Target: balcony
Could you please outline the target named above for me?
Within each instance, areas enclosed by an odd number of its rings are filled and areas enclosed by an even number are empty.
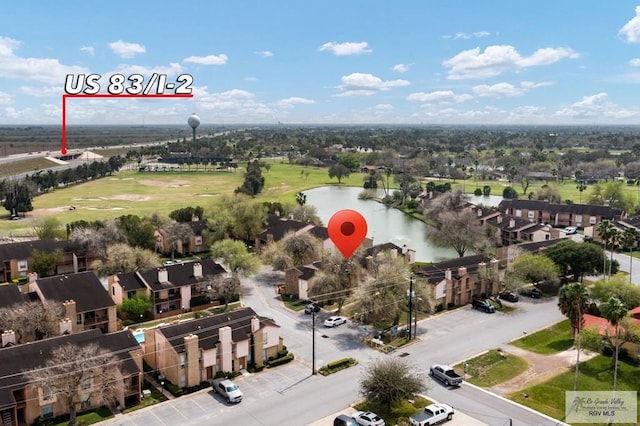
[[[109,320],[108,316],[104,315],[98,315],[96,316],[85,316],[84,320],[84,324],[85,326],[89,326],[98,324],[107,323]]]

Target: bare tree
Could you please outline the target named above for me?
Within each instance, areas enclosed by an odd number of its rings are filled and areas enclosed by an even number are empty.
[[[457,253],[462,258],[468,250],[478,251],[488,246],[488,240],[483,232],[483,228],[479,223],[473,212],[466,210],[461,212],[451,211],[445,211],[440,213],[436,221],[436,227],[430,227],[427,231],[426,237],[435,245],[441,247],[452,247]]]
[[[118,243],[107,247],[105,253],[105,260],[97,260],[90,266],[101,276],[105,276],[120,272],[133,272],[142,269],[154,268],[161,265],[159,256],[155,253],[149,250],[137,247],[132,247],[125,243]]]
[[[60,303],[52,302],[27,302],[0,309],[0,329],[5,330],[13,330],[15,334],[16,343],[25,343],[36,340],[55,336],[59,334],[59,322],[64,316],[64,308]]]
[[[174,259],[175,251],[177,251],[185,241],[187,241],[193,235],[193,231],[190,226],[184,223],[175,222],[171,222],[163,227],[161,230],[168,242],[171,252],[171,256],[172,260]]]
[[[224,301],[225,305],[224,309],[227,310],[230,301],[238,300],[240,292],[240,281],[237,274],[220,274],[215,276],[209,276],[205,278],[206,286],[206,291],[210,299],[214,299]]]
[[[78,409],[82,404],[90,401],[105,405],[111,405],[115,403],[123,387],[122,375],[119,366],[120,362],[117,356],[95,344],[90,344],[81,346],[68,343],[53,350],[50,357],[45,364],[34,369],[24,372],[25,377],[36,386],[40,387],[45,395],[52,395],[65,404],[70,417],[69,422],[70,426],[76,425],[76,417]]]

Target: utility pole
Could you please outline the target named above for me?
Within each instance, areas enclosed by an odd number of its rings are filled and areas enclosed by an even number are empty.
[[[315,309],[316,308],[312,309],[312,375],[316,375],[315,360]]]
[[[411,275],[410,280],[410,285],[408,293],[409,301],[409,307],[407,324],[408,330],[408,340],[412,340],[412,306],[413,286],[414,282],[413,275]]]

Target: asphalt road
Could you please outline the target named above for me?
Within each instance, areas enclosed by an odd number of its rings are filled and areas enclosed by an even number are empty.
[[[433,362],[454,364],[468,358],[563,319],[553,299],[542,301],[525,299],[518,303],[519,309],[510,313],[487,314],[466,307],[430,318],[419,323],[417,341],[411,345],[386,355],[361,344],[362,330],[353,322],[330,330],[320,325],[328,313],[319,313],[316,331],[316,367],[346,356],[357,358],[359,365],[329,376],[312,375],[311,322],[309,314],[290,312],[282,307],[276,296],[274,285],[280,279],[276,276],[261,275],[243,283],[243,302],[261,315],[273,318],[281,327],[281,334],[288,349],[296,355],[296,360],[287,365],[236,379],[245,396],[243,402],[237,405],[229,405],[216,395],[206,390],[107,421],[105,424],[129,426],[140,425],[203,425],[266,425],[292,426],[307,425],[346,409],[350,405],[360,400],[358,383],[363,366],[376,357],[403,356],[425,374]],[[457,411],[468,415],[486,424],[498,426],[508,425],[511,419],[513,425],[556,425],[556,421],[505,399],[465,383],[461,387],[449,389],[428,378],[426,394],[438,401],[452,405]]]

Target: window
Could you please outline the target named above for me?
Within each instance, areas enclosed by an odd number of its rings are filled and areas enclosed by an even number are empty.
[[[186,385],[186,378],[185,374],[181,374],[180,377],[180,387],[185,387]]]
[[[185,353],[181,353],[180,356],[180,365],[183,369],[185,367],[186,359],[186,355]]]
[[[113,286],[112,289],[112,295],[115,296],[116,292],[115,286]]]
[[[92,380],[91,378],[87,378],[82,382],[81,387],[84,391],[85,390],[90,388],[92,384]]]
[[[49,404],[42,407],[42,417],[46,419],[53,418],[53,404]]]
[[[582,223],[582,215],[576,215],[575,218],[575,223],[578,224]]]
[[[82,314],[77,314],[76,317],[76,324],[78,325],[82,324]]]
[[[518,217],[522,217],[522,211],[518,209],[519,210],[515,210],[515,216]]]
[[[202,236],[196,236],[195,239],[195,244],[198,245],[202,245],[203,243],[203,241]]]
[[[596,224],[596,222],[597,218],[593,216],[590,216],[589,219],[589,223],[592,225]]]
[[[534,217],[534,212],[532,211],[528,211],[527,214],[528,219],[533,219]]]
[[[28,269],[28,267],[27,260],[19,260],[18,263],[18,271],[27,271]]]
[[[263,344],[266,345],[268,344],[268,332],[264,331],[263,334]]]

